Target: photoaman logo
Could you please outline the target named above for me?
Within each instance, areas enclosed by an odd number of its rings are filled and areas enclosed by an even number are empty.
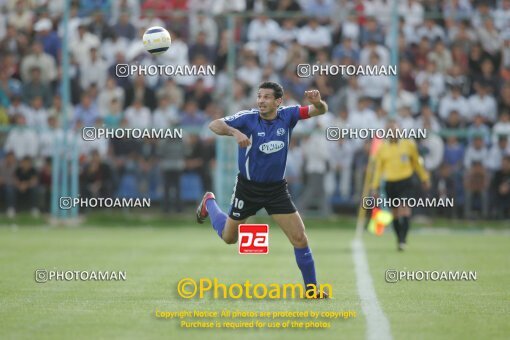
[[[238,228],[239,244],[239,254],[267,254],[269,250],[269,225],[265,224],[240,224]]]

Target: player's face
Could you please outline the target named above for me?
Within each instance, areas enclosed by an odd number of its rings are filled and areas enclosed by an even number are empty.
[[[259,89],[257,99],[257,105],[259,109],[261,115],[266,116],[264,115],[269,115],[273,114],[281,103],[281,98],[276,99],[274,95],[274,91],[271,89]]]

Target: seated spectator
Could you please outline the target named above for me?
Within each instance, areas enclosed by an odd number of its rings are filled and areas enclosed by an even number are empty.
[[[111,169],[106,163],[102,161],[100,154],[97,150],[93,150],[89,161],[83,168],[80,174],[80,192],[82,197],[90,198],[109,197],[113,197],[113,178]]]
[[[487,166],[491,171],[495,172],[501,169],[502,163],[503,158],[510,155],[510,145],[508,141],[508,136],[504,135],[498,136],[498,142],[492,146],[492,147],[489,151],[487,162]]]
[[[22,159],[26,157],[30,157],[33,158],[37,156],[38,152],[38,137],[36,133],[31,129],[26,129],[26,118],[21,115],[17,115],[14,119],[15,125],[9,132],[6,139],[4,146],[4,151],[7,152],[12,151],[17,159]]]
[[[132,105],[135,100],[141,101],[145,107],[149,108],[150,111],[154,110],[157,105],[157,102],[154,90],[153,90],[145,84],[145,78],[142,76],[136,76],[133,81],[133,84],[129,86],[125,93],[125,100],[124,107],[128,107]]]
[[[120,127],[120,123],[123,117],[122,106],[120,102],[119,103],[119,99],[114,97],[113,99],[112,97],[109,107],[108,112],[104,117],[104,123],[107,128],[113,128],[115,129]]]
[[[90,94],[86,92],[84,92],[81,97],[81,103],[75,107],[74,112],[74,116],[73,125],[76,125],[79,120],[82,123],[84,127],[91,127],[96,125],[96,121],[99,117],[99,113],[96,105],[92,101]]]
[[[206,12],[200,11],[194,15],[190,15],[189,26],[190,35],[189,37],[191,42],[195,42],[201,32],[205,34],[205,43],[209,46],[216,46],[218,39],[218,28],[216,22],[212,16],[206,14]]]
[[[15,214],[15,209],[16,205],[15,198],[16,200],[15,189],[15,174],[17,167],[17,161],[15,155],[13,151],[8,151],[5,156],[4,159],[0,160],[0,192],[5,201],[7,209],[7,214],[8,218],[13,218]]]
[[[274,20],[269,18],[265,15],[261,14],[249,23],[247,33],[248,41],[257,43],[259,48],[263,48],[269,41],[279,36],[280,31],[280,27],[278,23]]]
[[[348,58],[354,62],[354,63],[358,63],[360,59],[360,53],[359,48],[355,46],[354,42],[348,36],[341,41],[341,44],[336,45],[333,51],[332,56],[334,64],[339,64],[344,58]]]
[[[180,115],[180,122],[181,126],[186,127],[201,127],[205,122],[205,118],[202,111],[199,110],[197,104],[193,101],[189,101],[184,104],[183,112]]]
[[[133,105],[128,108],[125,113],[125,117],[128,123],[128,127],[133,128],[147,128],[151,127],[152,123],[152,117],[151,112],[148,107],[144,106],[141,100],[137,98],[133,103]]]
[[[16,167],[14,182],[16,188],[14,201],[17,207],[17,199],[22,198],[22,202],[28,202],[29,207],[34,218],[39,216],[38,201],[38,175],[33,163],[32,158],[28,156],[22,158],[17,169]]]
[[[490,145],[491,143],[491,131],[488,125],[484,123],[485,121],[484,117],[480,114],[476,114],[473,120],[473,122],[469,127],[467,131],[468,135],[468,142],[471,142],[474,136],[482,136],[486,145]]]
[[[510,156],[506,155],[502,161],[502,166],[500,170],[496,171],[493,177],[491,185],[490,190],[493,200],[493,205],[496,209],[496,217],[501,218],[510,218]]]
[[[27,124],[29,127],[39,131],[47,128],[48,115],[48,111],[44,108],[43,103],[43,99],[39,96],[32,98],[31,106],[29,108],[30,115],[28,121],[27,119]]]
[[[453,136],[448,136],[446,142],[444,153],[444,157],[443,161],[453,173],[458,173],[462,170],[464,157],[465,152],[464,147],[459,141],[457,137]]]
[[[111,102],[115,98],[119,104],[123,107],[125,95],[124,89],[116,84],[114,78],[108,77],[105,88],[100,91],[98,98],[98,110],[101,117],[105,117],[109,111]]]
[[[176,106],[170,104],[169,98],[162,96],[159,100],[158,108],[154,111],[153,116],[153,121],[152,126],[156,128],[167,128],[176,127],[179,123],[179,117]]]
[[[468,147],[464,159],[464,165],[465,169],[469,169],[472,167],[473,163],[478,162],[485,166],[488,158],[488,150],[484,140],[483,136],[478,135],[474,136],[472,141]]]
[[[497,116],[497,107],[495,98],[491,95],[490,91],[490,87],[484,84],[480,84],[475,87],[476,93],[470,96],[468,100],[469,108],[468,119],[473,120],[476,115],[480,115],[486,123],[493,124],[495,123]]]
[[[417,29],[416,33],[420,40],[425,37],[431,44],[439,40],[444,41],[446,37],[443,28],[437,24],[432,18],[427,18],[421,26]]]
[[[260,82],[262,74],[262,71],[258,64],[256,57],[252,56],[246,56],[243,61],[243,65],[237,69],[236,75],[238,79],[251,88],[257,86]]]
[[[32,52],[24,57],[21,62],[21,74],[23,82],[27,83],[31,81],[32,71],[35,67],[40,69],[40,79],[41,83],[47,84],[55,80],[57,76],[57,72],[56,63],[52,56],[44,52],[42,44],[38,41],[34,41],[32,45]]]
[[[24,99],[25,103],[31,103],[35,97],[41,97],[45,107],[49,107],[51,105],[52,93],[50,85],[48,82],[43,82],[41,78],[41,70],[38,66],[34,66],[30,71],[30,81],[25,83],[23,86],[23,91]]]
[[[495,143],[498,137],[499,136],[504,135],[510,138],[510,113],[507,111],[503,111],[500,115],[497,122],[496,123],[493,127],[492,131],[493,135],[493,143]]]
[[[460,87],[456,86],[452,86],[448,94],[441,99],[439,105],[439,117],[444,121],[446,121],[451,112],[454,111],[458,112],[462,119],[467,119],[470,110],[468,102],[466,98],[462,96]]]
[[[90,56],[90,51],[92,47],[96,48],[100,45],[100,41],[98,37],[88,31],[87,26],[85,22],[81,22],[78,27],[78,31],[76,36],[71,39],[69,44],[69,48],[72,54],[76,57],[79,64],[86,64]]]
[[[321,26],[316,18],[310,18],[307,24],[301,28],[298,36],[298,40],[299,44],[306,48],[313,55],[319,50],[327,48],[331,45],[332,40],[330,31],[325,26]]]
[[[110,37],[112,33],[112,28],[109,24],[105,19],[104,11],[99,10],[95,10],[92,16],[92,20],[88,26],[88,31],[96,36],[102,41]]]
[[[199,32],[196,38],[195,43],[190,46],[189,51],[189,57],[192,61],[198,54],[203,55],[207,59],[208,63],[212,63],[215,59],[215,52],[211,46],[207,44],[207,37],[205,32]]]
[[[428,55],[428,60],[435,63],[438,71],[444,74],[453,66],[453,61],[452,56],[450,50],[446,48],[445,44],[443,40],[437,40],[432,51]]]
[[[287,53],[285,49],[279,45],[276,40],[271,40],[266,50],[259,50],[259,58],[261,62],[261,65],[266,66],[270,66],[274,70],[279,72],[281,70],[286,66]]]
[[[105,86],[108,68],[106,63],[98,53],[98,47],[93,46],[88,52],[89,58],[82,58],[82,62],[80,64],[80,68],[82,71],[80,84],[83,91],[89,89],[92,84],[95,84],[99,89],[103,89]]]
[[[385,39],[382,27],[380,27],[375,17],[369,16],[366,22],[361,28],[360,43],[363,47],[368,41],[372,41],[378,44],[384,44]]]

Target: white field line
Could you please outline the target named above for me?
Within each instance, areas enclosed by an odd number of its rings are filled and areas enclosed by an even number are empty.
[[[361,237],[356,237],[352,242],[351,246],[356,275],[358,292],[361,302],[362,311],[366,318],[367,327],[366,334],[366,338],[369,340],[391,340],[392,338],[389,322],[380,305],[372,282],[372,278],[370,274],[366,255],[363,243]]]

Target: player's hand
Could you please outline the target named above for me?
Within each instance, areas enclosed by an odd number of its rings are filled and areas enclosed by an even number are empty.
[[[252,144],[251,143],[251,142],[246,135],[239,131],[238,131],[234,133],[234,136],[237,142],[240,147],[245,148]]]
[[[321,96],[319,91],[317,90],[308,90],[310,91],[305,91],[304,96],[305,94],[305,99],[307,99],[312,105],[319,104],[321,101]]]

